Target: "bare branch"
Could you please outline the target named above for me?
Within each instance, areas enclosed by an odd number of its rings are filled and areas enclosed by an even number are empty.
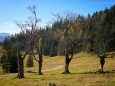
[[[23,23],[18,21],[15,21],[16,25],[20,28],[23,34],[27,34],[25,32],[26,24]]]
[[[30,50],[30,47],[25,53],[23,57],[24,60],[26,56],[29,52]]]
[[[39,62],[40,61],[36,59],[35,54],[34,57],[35,61]]]

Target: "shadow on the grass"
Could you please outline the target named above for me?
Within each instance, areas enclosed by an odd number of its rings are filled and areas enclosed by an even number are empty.
[[[78,74],[104,74],[111,73],[115,73],[115,70],[106,71],[102,72],[98,70],[98,71],[91,72],[87,72],[77,73]]]
[[[115,70],[106,71],[102,72],[99,70],[95,71],[83,72],[71,73],[72,72],[68,73],[64,73],[64,72],[60,74],[66,74],[64,75],[73,74],[102,74],[111,73],[115,73]],[[30,71],[25,72],[27,73],[38,74],[38,72]]]
[[[73,73],[69,72],[71,73],[66,73],[62,72],[61,74],[66,74],[64,75],[69,74],[76,74],[78,73]]]
[[[39,72],[30,71],[30,70],[25,73],[32,73],[35,74]]]

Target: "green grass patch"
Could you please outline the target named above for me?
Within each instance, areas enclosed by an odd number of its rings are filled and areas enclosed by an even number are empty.
[[[12,78],[5,78],[0,80],[0,86],[46,86],[50,83],[54,83],[58,86],[114,86],[115,84],[114,77],[115,79],[115,74],[113,73],[114,74],[109,73],[103,74],[82,74],[78,73],[80,74],[75,73],[65,74],[61,74],[57,72],[47,72],[49,73],[45,73],[45,75],[29,74],[25,74],[25,78],[24,79]]]

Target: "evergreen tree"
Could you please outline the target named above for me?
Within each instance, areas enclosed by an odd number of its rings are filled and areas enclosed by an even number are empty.
[[[30,54],[28,57],[26,65],[28,67],[33,67],[33,56]]]
[[[1,62],[3,71],[5,73],[16,73],[18,71],[17,68],[18,70],[17,61],[16,51],[11,50],[9,51],[4,52],[4,53],[1,58]]]
[[[56,56],[57,54],[57,48],[58,42],[56,40],[52,40],[51,44],[50,53],[51,58],[52,56]]]

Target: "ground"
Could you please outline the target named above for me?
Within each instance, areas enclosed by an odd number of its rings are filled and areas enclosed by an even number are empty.
[[[115,57],[111,58],[106,58],[106,62],[104,67],[105,73],[102,74],[98,72],[99,68],[100,68],[99,59],[97,56],[91,53],[85,53],[81,52],[81,53],[76,54],[72,60],[70,64],[70,68],[69,68],[71,73],[69,74],[60,74],[63,72],[64,66],[64,58],[63,56],[49,57],[44,57],[43,66],[43,74],[45,75],[37,75],[37,69],[38,71],[37,64],[38,66],[37,62],[34,62],[34,67],[30,68],[27,68],[25,65],[25,77],[26,78],[22,79],[15,78],[17,74],[0,74],[0,86],[48,86],[49,83],[55,83],[56,85],[57,86],[115,86]],[[27,58],[26,60],[25,58],[25,64],[26,62]],[[1,67],[0,69],[1,71]]]

